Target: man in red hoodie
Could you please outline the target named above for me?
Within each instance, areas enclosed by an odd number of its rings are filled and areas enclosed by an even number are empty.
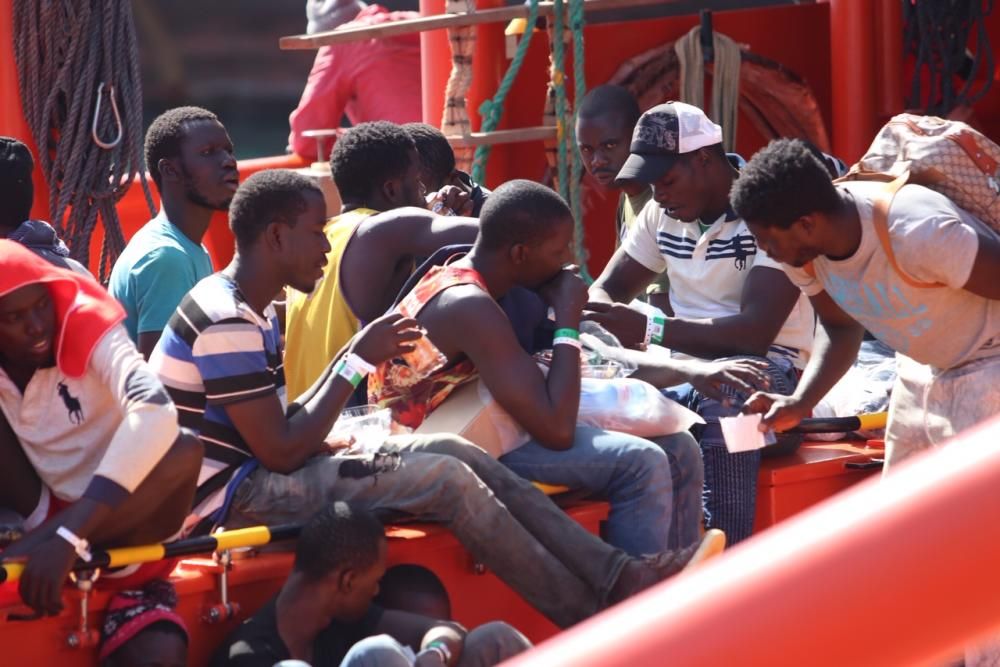
[[[53,266],[16,242],[0,239],[0,507],[25,516],[24,535],[1,553],[3,562],[26,561],[20,581],[20,595],[29,606],[48,614],[61,610],[61,587],[76,558],[90,559],[90,542],[103,547],[125,546],[162,541],[177,533],[191,506],[202,457],[201,441],[178,427],[176,409],[159,380],[151,373],[121,324],[125,311],[91,277]],[[149,567],[143,574],[155,576]]]

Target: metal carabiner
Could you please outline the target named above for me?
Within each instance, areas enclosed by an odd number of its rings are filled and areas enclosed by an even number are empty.
[[[123,128],[120,115],[115,97],[115,89],[113,84],[107,84],[108,88],[108,92],[117,128],[117,134],[113,140],[109,143],[103,141],[98,135],[98,126],[100,114],[102,94],[106,83],[101,82],[98,89],[93,121],[92,126],[92,139],[101,149],[110,150],[116,147],[121,141],[123,137]]]

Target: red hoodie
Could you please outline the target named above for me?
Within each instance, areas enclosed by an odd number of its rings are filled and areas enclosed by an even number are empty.
[[[91,277],[52,265],[17,242],[0,238],[0,298],[29,284],[44,283],[48,286],[55,308],[56,321],[55,344],[57,366],[66,376],[78,378],[84,374],[95,346],[110,329],[124,319],[125,312],[121,305],[114,299]]]

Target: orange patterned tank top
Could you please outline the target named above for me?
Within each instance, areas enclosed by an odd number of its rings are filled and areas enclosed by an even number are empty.
[[[392,409],[394,422],[414,429],[458,387],[476,378],[478,374],[472,362],[466,358],[449,366],[448,360],[425,335],[417,343],[416,350],[380,364],[368,380],[368,402]],[[395,309],[406,317],[416,318],[425,305],[440,292],[457,285],[474,284],[487,291],[483,278],[476,270],[469,268],[458,268],[445,265],[432,268]]]

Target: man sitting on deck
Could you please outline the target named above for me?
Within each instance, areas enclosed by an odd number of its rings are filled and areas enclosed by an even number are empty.
[[[196,502],[196,515],[220,520],[215,511],[229,504],[228,526],[303,521],[333,500],[345,500],[375,512],[382,520],[409,519],[443,522],[472,554],[555,623],[566,627],[703,557],[720,546],[716,535],[709,534],[700,552],[696,547],[635,560],[585,531],[534,487],[458,436],[400,437],[375,454],[348,455],[326,441],[343,405],[372,365],[409,350],[419,335],[414,322],[393,314],[377,319],[355,336],[310,389],[286,407],[280,338],[271,300],[287,285],[306,292],[321,275],[329,245],[324,234],[325,206],[321,191],[309,180],[286,170],[256,173],[242,185],[231,204],[230,221],[236,240],[236,254],[227,269],[201,281],[181,302],[150,361],[179,405],[182,423],[198,430],[207,446]]]
[[[325,273],[313,289],[289,290],[287,304],[286,359],[289,392],[297,396],[309,388],[337,353],[362,326],[385,313],[414,269],[415,258],[428,256],[442,246],[473,241],[479,228],[475,219],[437,215],[425,209],[424,189],[420,180],[421,164],[414,141],[403,127],[386,121],[356,125],[337,141],[331,159],[332,174],[343,203],[341,213],[328,221],[325,232],[331,248]]]
[[[801,140],[777,140],[754,156],[733,188],[732,203],[747,222],[762,248],[778,261],[794,284],[810,297],[821,323],[814,355],[794,395],[755,394],[746,405],[749,410],[765,413],[764,424],[781,430],[792,427],[805,417],[855,361],[865,329],[897,351],[897,379],[892,391],[886,435],[886,471],[913,454],[938,445],[979,422],[1000,414],[1000,247],[1000,236],[941,194],[916,184],[905,184],[896,195],[887,214],[888,236],[896,266],[879,241],[872,207],[886,184],[860,181],[832,185],[819,161]]]
[[[491,622],[467,632],[460,625],[441,619],[381,607],[373,602],[386,569],[387,542],[382,525],[372,514],[339,501],[325,505],[303,528],[297,544],[293,570],[276,597],[234,631],[214,657],[212,667],[271,667],[281,660],[295,659],[309,662],[314,667],[401,667],[433,665],[474,667],[496,665],[530,647],[528,640],[505,622]]]
[[[145,161],[161,197],[161,211],[134,235],[115,263],[109,282],[109,292],[126,307],[126,330],[143,355],[148,359],[170,316],[183,296],[200,280],[212,273],[211,258],[201,243],[216,212],[226,210],[239,183],[239,176],[232,143],[224,127],[212,112],[196,107],[178,107],[162,114],[149,126],[145,141]]]
[[[381,365],[369,383],[370,401],[392,407],[396,421],[414,429],[459,385],[479,375],[491,395],[533,439],[500,457],[503,463],[527,479],[584,490],[608,498],[612,506],[607,526],[607,541],[633,555],[661,551],[669,545],[686,545],[697,539],[701,484],[673,489],[669,459],[659,445],[630,435],[576,425],[581,385],[578,327],[587,292],[581,278],[563,267],[572,259],[573,220],[568,207],[556,193],[540,184],[521,180],[506,183],[493,192],[483,209],[477,241],[470,254],[451,264],[431,269],[397,308],[418,320],[427,331],[430,364],[421,365],[400,357]],[[538,289],[554,311],[556,330],[552,366],[547,379],[517,341],[509,320],[496,301],[514,286]],[[686,432],[666,437],[663,448],[698,453],[694,439]],[[687,509],[671,526],[675,495]]]
[[[708,359],[749,355],[768,364],[771,391],[790,393],[808,358],[814,326],[812,309],[771,258],[759,251],[749,230],[729,206],[729,188],[739,173],[722,147],[722,130],[696,107],[676,101],[651,108],[639,118],[630,148],[631,154],[616,179],[651,183],[654,200],[642,209],[631,231],[590,290],[595,312],[587,316],[611,330],[628,347],[652,342],[677,353]],[[727,403],[712,400],[687,385],[674,389],[670,395],[699,413],[707,422],[700,439],[704,465],[708,525],[721,528],[734,543],[751,535],[754,518],[760,450],[731,454],[726,448],[717,419],[739,412],[738,400]],[[629,303],[665,270],[669,277],[672,314],[650,317],[615,302]]]
[[[190,510],[201,459],[201,442],[190,433],[178,432],[176,408],[121,326],[124,311],[91,277],[53,266],[13,241],[1,240],[0,245],[0,459],[0,506],[24,516],[26,534],[2,553],[3,562],[28,560],[19,585],[24,602],[42,613],[56,613],[61,607],[62,585],[77,556],[88,558],[88,542],[105,548],[160,542],[176,534]]]

